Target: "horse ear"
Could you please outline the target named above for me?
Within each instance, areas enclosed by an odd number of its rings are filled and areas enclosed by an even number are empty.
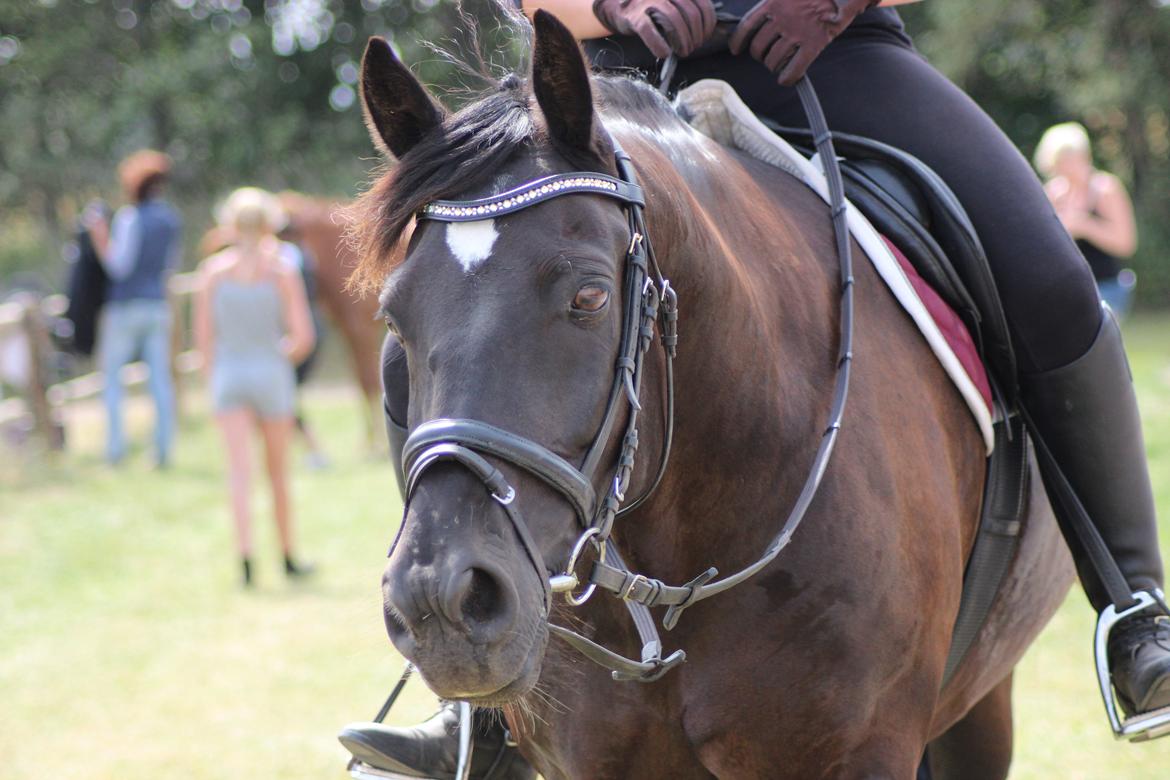
[[[370,37],[362,59],[361,74],[361,92],[363,111],[374,144],[382,151],[398,158],[413,148],[424,135],[442,123],[445,113],[432,99],[420,82],[397,57],[386,40],[380,37]]]
[[[553,15],[540,9],[534,16],[535,38],[532,81],[534,94],[546,121],[551,140],[575,150],[589,150],[594,137],[594,108],[588,68],[580,47],[570,31]]]

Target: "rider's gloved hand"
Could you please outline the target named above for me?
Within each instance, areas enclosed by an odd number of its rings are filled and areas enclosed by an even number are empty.
[[[743,18],[737,26],[729,42],[731,52],[738,55],[747,48],[753,58],[760,61],[776,76],[779,83],[788,86],[795,84],[825,47],[859,15],[881,0],[760,0]]]
[[[664,59],[672,53],[686,57],[708,39],[715,30],[716,14],[712,0],[593,0],[593,11],[598,20],[609,29],[618,34],[637,36],[657,58]]]

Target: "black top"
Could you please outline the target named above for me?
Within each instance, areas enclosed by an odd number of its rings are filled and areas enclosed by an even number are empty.
[[[1106,281],[1116,279],[1123,269],[1121,262],[1118,258],[1104,251],[1085,239],[1077,239],[1076,244],[1088,262],[1096,281]]]
[[[1080,238],[1074,241],[1088,263],[1097,282],[1116,279],[1123,269],[1122,260],[1105,251],[1086,239]],[[1100,215],[1097,209],[1097,191],[1090,186],[1090,194],[1093,200],[1093,204],[1089,210],[1089,215],[1096,218]]]
[[[106,300],[109,279],[101,263],[89,232],[85,227],[79,225],[75,237],[76,254],[68,273],[67,288],[69,305],[64,317],[74,325],[70,347],[76,354],[89,355],[93,354],[96,342],[98,317]]]
[[[656,70],[657,60],[636,36],[616,36],[584,41],[584,47],[593,65],[603,70],[622,69],[635,69],[650,73]],[[869,37],[893,35],[903,41],[907,46],[911,45],[900,16],[893,8],[874,7],[858,16],[838,38],[855,40]],[[729,57],[726,46],[734,25],[721,23],[713,39],[687,58],[689,65],[699,58],[713,56]],[[740,18],[755,5],[756,0],[726,0],[717,6],[720,17],[728,15]]]

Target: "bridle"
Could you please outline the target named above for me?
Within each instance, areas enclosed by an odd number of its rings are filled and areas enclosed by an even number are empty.
[[[644,220],[645,199],[629,155],[612,139],[617,177],[593,172],[558,174],[530,181],[504,193],[467,201],[437,200],[426,204],[417,216],[420,221],[467,222],[504,216],[557,197],[581,194],[597,195],[616,201],[626,213],[630,237],[624,259],[624,304],[618,355],[603,421],[579,468],[533,440],[477,420],[440,418],[421,423],[409,433],[402,455],[406,481],[404,517],[423,474],[436,463],[455,462],[476,476],[506,513],[542,585],[546,620],[553,595],[560,593],[573,606],[583,605],[600,587],[623,600],[643,642],[640,661],[624,657],[571,630],[549,622],[549,631],[612,672],[614,679],[652,681],[686,659],[682,649],[663,658],[661,642],[649,607],[666,606],[661,625],[669,631],[676,625],[683,611],[697,602],[735,586],[767,566],[790,541],[820,486],[839,431],[848,391],[852,354],[853,278],[843,190],[830,135],[810,83],[804,78],[798,87],[826,174],[841,270],[841,336],[831,416],[807,479],[786,522],[760,559],[736,573],[716,581],[717,569],[710,568],[680,587],[629,570],[610,538],[615,520],[644,503],[659,485],[667,468],[673,436],[675,395],[673,365],[678,343],[678,296],[657,262]],[[498,458],[541,480],[571,504],[582,531],[574,544],[564,571],[548,579],[543,559],[515,502],[516,490],[486,456]],[[645,362],[657,328],[665,366],[664,439],[657,467],[649,484],[637,498],[626,502],[639,442],[638,427]],[[627,415],[616,462],[605,476],[606,491],[600,497],[594,488],[623,408]],[[583,591],[575,567],[588,546],[597,554]]]

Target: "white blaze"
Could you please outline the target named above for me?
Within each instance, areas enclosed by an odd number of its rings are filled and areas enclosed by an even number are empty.
[[[446,225],[446,242],[452,253],[466,272],[470,272],[489,257],[493,246],[499,235],[495,228],[493,219],[468,222],[451,222]]]

